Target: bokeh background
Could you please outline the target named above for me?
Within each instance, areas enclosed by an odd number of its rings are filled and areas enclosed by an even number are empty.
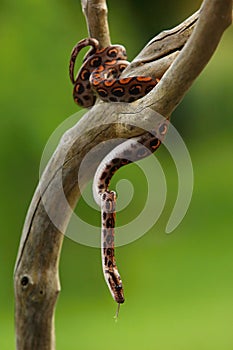
[[[117,249],[117,259],[124,283],[126,300],[117,323],[113,319],[116,307],[105,284],[102,274],[99,249],[86,247],[65,238],[61,257],[60,272],[62,288],[56,308],[56,335],[57,349],[101,349],[107,346],[113,350],[122,349],[150,349],[229,350],[233,348],[233,267],[232,202],[233,174],[232,161],[233,101],[233,29],[229,28],[225,34],[213,58],[191,89],[173,115],[172,121],[182,136],[189,150],[193,164],[195,179],[192,202],[186,216],[178,228],[170,235],[165,235],[165,227],[175,201],[177,190],[177,177],[174,164],[165,150],[161,148],[157,155],[166,175],[168,190],[166,206],[158,222],[148,233],[134,243]],[[1,114],[0,141],[1,185],[0,208],[1,217],[0,254],[0,348],[6,350],[14,349],[14,321],[13,270],[25,215],[39,177],[40,158],[48,138],[60,123],[79,109],[72,101],[72,89],[68,76],[68,62],[71,49],[77,41],[87,36],[86,24],[78,0],[39,1],[31,0],[14,1],[1,0],[0,9],[0,98]],[[159,31],[173,27],[199,8],[201,1],[166,1],[166,7],[163,1],[108,0],[109,18],[112,42],[125,44],[130,60]],[[134,164],[116,174],[113,184],[123,177],[133,182],[135,190],[133,201],[118,217],[120,223],[143,207],[143,193],[146,188],[146,179]],[[75,213],[99,224],[99,214],[80,201]]]

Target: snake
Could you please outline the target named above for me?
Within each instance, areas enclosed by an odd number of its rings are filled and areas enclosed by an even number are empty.
[[[138,76],[123,78],[120,77],[125,68],[129,65],[125,48],[121,45],[112,45],[101,49],[98,40],[91,38],[87,38],[78,42],[74,47],[71,53],[69,68],[69,73],[70,79],[73,85],[73,96],[75,103],[82,107],[88,108],[94,105],[97,97],[106,102],[122,102],[131,103],[141,98],[147,94],[159,83],[159,79],[145,76]],[[97,168],[94,176],[93,185],[93,195],[95,202],[101,207],[101,245],[102,267],[105,280],[112,296],[118,305],[118,315],[120,305],[125,302],[122,280],[116,263],[114,243],[116,212],[116,195],[115,191],[109,190],[110,182],[115,172],[123,166],[146,157],[157,150],[166,134],[168,127],[168,119],[159,123],[151,130],[138,137],[131,138],[123,142],[106,155]],[[91,50],[84,56],[83,63],[75,78],[74,76],[74,69],[77,57],[80,50],[87,46],[91,46]]]

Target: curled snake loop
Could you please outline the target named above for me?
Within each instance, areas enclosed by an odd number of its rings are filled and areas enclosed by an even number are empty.
[[[121,73],[128,65],[125,48],[120,45],[115,45],[104,48],[100,48],[97,40],[92,38],[82,39],[72,50],[70,61],[69,70],[70,79],[74,86],[73,93],[74,101],[79,105],[83,107],[90,107],[94,105],[97,96],[104,101],[109,102],[132,102],[146,95],[160,80],[142,76],[124,78],[120,78]],[[168,119],[164,122],[159,123],[150,131],[136,138],[129,139],[116,147],[103,159],[96,172],[93,183],[93,195],[96,202],[101,208],[101,241],[102,263],[103,271],[106,282],[112,295],[118,306],[124,302],[124,295],[122,281],[116,264],[114,248],[114,240],[116,193],[109,190],[110,181],[115,172],[123,166],[148,156],[157,150],[166,134],[168,127]],[[87,46],[91,46],[91,49],[84,58],[83,63],[76,77],[74,77],[74,69],[77,57],[81,49]]]

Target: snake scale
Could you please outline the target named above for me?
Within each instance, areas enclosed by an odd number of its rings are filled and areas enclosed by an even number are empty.
[[[126,52],[124,47],[120,45],[114,45],[104,48],[99,48],[99,42],[93,38],[87,38],[78,42],[73,49],[71,55],[69,69],[69,73],[71,81],[74,86],[73,91],[73,97],[75,102],[82,107],[90,107],[94,105],[97,96],[102,100],[106,102],[125,102],[130,103],[144,96],[152,90],[160,80],[144,76],[140,76],[124,78],[120,78],[121,73],[128,65]],[[122,282],[116,263],[114,251],[114,238],[116,195],[115,191],[109,191],[109,185],[112,177],[117,170],[123,166],[143,158],[149,155],[159,147],[167,131],[168,125],[168,120],[156,126],[154,129],[136,138],[129,139],[116,147],[105,157],[97,169],[93,183],[93,195],[96,202],[101,208],[101,248],[103,273],[107,284],[114,299],[118,304],[118,312],[120,305],[125,301]],[[91,46],[91,49],[84,58],[83,63],[75,78],[74,76],[74,69],[77,56],[82,48],[87,46]]]

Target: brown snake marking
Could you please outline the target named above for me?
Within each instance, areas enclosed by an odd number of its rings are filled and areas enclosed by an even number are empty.
[[[95,39],[90,38],[79,41],[72,51],[71,56],[69,70],[71,80],[74,85],[73,96],[76,103],[84,107],[90,107],[95,103],[96,97],[95,93],[103,100],[109,102],[131,102],[142,97],[146,94],[158,83],[158,79],[154,80],[150,77],[132,77],[119,79],[120,74],[127,67],[126,54],[125,50],[121,45],[116,45],[101,49],[98,48],[100,43]],[[159,147],[168,129],[168,119],[155,127],[151,132],[147,132],[143,135],[136,138],[129,139],[113,149],[102,161],[96,171],[93,183],[93,195],[96,202],[101,208],[101,219],[102,223],[101,236],[101,244],[102,264],[105,280],[114,299],[118,304],[118,315],[120,305],[125,301],[124,296],[122,282],[116,263],[114,249],[114,239],[116,195],[114,191],[109,191],[109,185],[112,177],[117,170],[123,166],[149,156],[153,152]],[[92,48],[85,57],[82,66],[79,71],[76,78],[74,78],[74,67],[77,56],[81,49],[90,45]]]

